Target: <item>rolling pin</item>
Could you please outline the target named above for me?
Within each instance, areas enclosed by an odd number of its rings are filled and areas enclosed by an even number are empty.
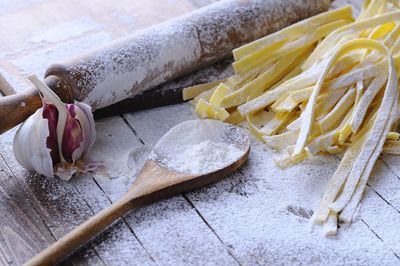
[[[95,110],[138,95],[166,81],[171,80],[229,56],[234,48],[271,33],[300,20],[329,9],[330,0],[224,0],[207,6],[185,15],[152,27],[88,52],[71,60],[51,65],[45,73],[45,82],[64,102],[81,101],[87,103]],[[42,106],[41,98],[34,88],[16,94],[0,98],[0,134],[22,122]],[[157,99],[145,99],[151,101]]]

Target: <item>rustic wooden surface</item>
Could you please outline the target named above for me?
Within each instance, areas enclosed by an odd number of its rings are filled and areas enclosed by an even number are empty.
[[[338,164],[338,159],[333,157],[319,159],[281,172],[271,161],[272,151],[254,141],[249,162],[238,172],[218,183],[193,192],[180,195],[130,213],[114,224],[99,237],[66,260],[64,265],[203,265],[322,264],[373,264],[392,265],[400,263],[400,157],[382,156],[376,166],[364,197],[358,219],[349,228],[341,229],[337,237],[325,239],[319,231],[310,231],[306,220],[315,203],[321,196],[319,187],[324,187]],[[10,1],[0,0],[0,82],[4,94],[25,88],[28,84],[23,76],[32,72],[40,75],[52,60],[61,56],[68,56],[89,48],[95,42],[106,42],[141,28],[187,12],[208,3],[213,0],[198,0],[140,1],[97,1],[94,8],[91,1],[45,1]],[[134,177],[133,171],[116,171],[113,179],[89,175],[78,175],[69,182],[45,178],[22,169],[14,159],[12,149],[13,129],[0,137],[0,252],[0,265],[19,265],[85,220],[118,199],[128,188]],[[131,150],[144,150],[143,155],[171,127],[195,116],[187,103],[103,119],[97,122],[98,135],[93,155],[114,157],[116,165],[122,162]],[[73,25],[72,20],[88,20],[86,31],[68,32],[68,39],[31,39],[49,30],[49,25]],[[355,11],[359,11],[360,1],[353,0]],[[334,1],[333,7],[341,5],[346,1]],[[60,10],[55,15],[51,10]]]

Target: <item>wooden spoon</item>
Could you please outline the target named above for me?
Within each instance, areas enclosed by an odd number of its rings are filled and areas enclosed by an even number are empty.
[[[126,194],[119,200],[89,219],[28,261],[25,265],[35,266],[53,265],[63,259],[103,230],[113,222],[131,210],[159,199],[188,191],[214,182],[236,170],[247,160],[250,149],[250,141],[246,132],[239,128],[222,122],[211,120],[191,120],[176,126],[166,133],[163,137],[155,146],[149,158],[145,163],[142,170]],[[197,173],[190,170],[185,173],[169,168],[167,163],[173,160],[174,153],[168,154],[168,149],[173,148],[183,151],[191,145],[206,141],[210,141],[235,148],[235,156],[227,156],[228,160],[220,165],[214,163],[212,168],[206,167]],[[208,150],[208,154],[220,151],[215,148],[212,150]],[[179,157],[179,152],[174,155]],[[186,133],[190,127],[191,131]]]

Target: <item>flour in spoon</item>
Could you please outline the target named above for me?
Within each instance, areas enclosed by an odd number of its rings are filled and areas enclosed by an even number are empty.
[[[239,149],[231,145],[224,143],[220,143],[209,140],[193,145],[189,145],[182,153],[176,155],[175,159],[168,162],[168,167],[176,170],[180,172],[198,174],[209,173],[228,165],[236,160],[242,153]]]
[[[227,166],[238,160],[246,151],[239,148],[242,142],[248,140],[247,133],[239,134],[243,138],[239,140],[237,139],[232,139],[232,136],[237,134],[230,134],[234,127],[230,125],[214,120],[191,120],[183,123],[173,128],[163,136],[155,146],[149,158],[155,160],[162,165],[168,168],[179,172],[191,174],[205,174],[210,173]]]

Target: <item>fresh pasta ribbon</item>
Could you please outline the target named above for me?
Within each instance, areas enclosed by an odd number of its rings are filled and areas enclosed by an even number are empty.
[[[235,74],[222,81],[199,85],[184,90],[184,99],[192,99],[199,116],[223,120],[227,122],[247,126],[253,135],[268,146],[282,153],[273,160],[279,168],[286,168],[318,155],[344,153],[343,157],[311,219],[314,223],[323,223],[325,235],[336,234],[338,222],[349,223],[353,220],[370,174],[378,156],[382,153],[400,155],[400,135],[397,131],[397,127],[400,122],[400,109],[397,72],[400,68],[400,5],[398,1],[366,0],[360,15],[355,21],[349,6],[326,12],[304,20],[238,48],[233,51],[234,60],[233,67]]]

